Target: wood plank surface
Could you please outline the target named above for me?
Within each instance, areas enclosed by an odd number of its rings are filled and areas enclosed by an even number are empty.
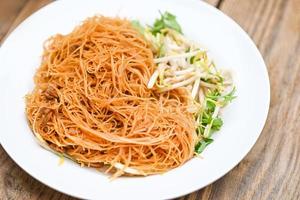
[[[271,199],[282,200],[300,200],[300,0],[207,0],[210,4],[217,7],[241,25],[254,41],[259,48],[264,58],[268,68],[271,86],[271,104],[268,119],[260,138],[245,159],[226,175],[212,184],[198,191],[182,197],[178,200],[192,200],[205,199],[214,200],[257,199],[267,200]],[[0,146],[0,199],[54,199],[64,200],[73,198],[55,191],[33,179],[15,164]],[[50,0],[0,0],[0,43],[5,34],[38,8],[52,1]]]
[[[15,0],[11,1],[7,0],[1,0],[0,3],[0,11],[1,9],[0,16],[0,44],[2,40],[1,40],[7,32],[11,26],[16,17],[22,9],[25,4],[27,0]]]

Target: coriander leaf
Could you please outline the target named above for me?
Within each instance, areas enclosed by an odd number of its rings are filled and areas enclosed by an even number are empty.
[[[165,28],[165,26],[163,20],[159,20],[157,19],[154,24],[152,29],[152,33],[155,35],[159,32],[160,32],[160,30]]]
[[[214,102],[210,101],[206,101],[206,107],[207,111],[211,112],[212,114],[214,111],[216,106]]]
[[[221,118],[218,117],[214,119],[212,124],[211,129],[213,131],[219,131],[223,124],[223,122]]]
[[[161,18],[160,19],[156,19],[152,28],[152,32],[155,36],[159,31],[160,33],[161,29],[168,28],[172,29],[180,33],[182,33],[181,27],[180,26],[176,19],[176,16],[168,12],[163,13],[165,14],[161,14]]]
[[[195,152],[198,154],[200,154],[207,146],[213,142],[213,139],[209,138],[203,138],[203,140],[199,141],[197,145],[195,147]]]
[[[177,32],[182,33],[181,28],[179,24],[176,20],[176,16],[175,16],[168,12],[165,12],[164,16],[164,20],[167,27],[177,31]]]

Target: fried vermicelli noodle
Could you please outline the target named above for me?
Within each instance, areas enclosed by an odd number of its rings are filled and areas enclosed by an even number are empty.
[[[31,128],[42,145],[73,159],[83,165],[99,168],[106,167],[106,172],[113,172],[115,176],[119,176],[128,171],[132,174],[143,175],[162,173],[183,164],[193,156],[196,139],[194,117],[187,109],[189,99],[187,91],[181,88],[162,93],[155,90],[147,88],[147,84],[155,68],[152,52],[147,41],[132,27],[129,21],[121,19],[96,16],[88,19],[70,33],[66,35],[56,35],[50,38],[45,44],[42,62],[34,77],[35,88],[26,98],[26,112]]]

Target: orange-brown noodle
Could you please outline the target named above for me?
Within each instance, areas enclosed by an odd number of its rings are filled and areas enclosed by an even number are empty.
[[[35,85],[34,90],[26,97],[26,112],[31,128],[40,141],[51,149],[73,159],[83,165],[99,168],[106,168],[106,172],[113,172],[115,177],[125,174],[126,169],[131,168],[144,175],[163,173],[184,163],[192,157],[196,138],[193,115],[187,112],[188,94],[183,88],[163,93],[147,89],[147,83],[156,66],[153,62],[153,54],[146,40],[136,30],[132,28],[130,22],[124,19],[96,16],[86,20],[67,35],[56,35],[47,40],[45,44],[42,62],[34,77]],[[119,163],[123,167],[116,167]]]

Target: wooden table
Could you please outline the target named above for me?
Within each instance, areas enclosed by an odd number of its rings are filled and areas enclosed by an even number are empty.
[[[300,0],[206,0],[211,4],[230,16],[245,29],[261,51],[268,68],[271,85],[271,104],[267,122],[259,139],[249,154],[235,168],[222,178],[210,185],[198,191],[180,198],[180,200],[207,199],[221,200],[226,199],[230,200],[239,199],[260,199],[265,200],[274,199],[283,200],[300,199]],[[64,200],[73,198],[53,190],[37,181],[27,174],[10,159],[0,145],[0,199],[55,199]],[[39,8],[51,2],[51,0],[0,0],[0,44],[7,34],[26,17]]]

